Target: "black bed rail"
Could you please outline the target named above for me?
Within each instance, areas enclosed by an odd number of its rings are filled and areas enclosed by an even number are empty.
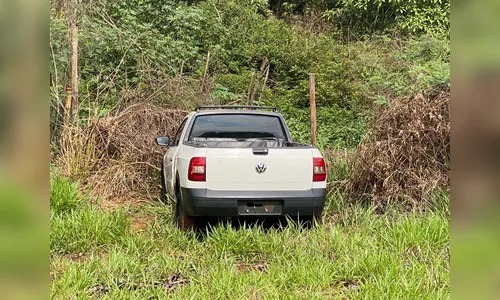
[[[220,105],[218,106],[199,106],[195,109],[196,111],[197,112],[201,110],[220,109],[241,109],[260,110],[271,110],[274,112],[278,111],[276,107],[266,106],[251,106],[233,105],[229,105],[223,106],[225,105]]]

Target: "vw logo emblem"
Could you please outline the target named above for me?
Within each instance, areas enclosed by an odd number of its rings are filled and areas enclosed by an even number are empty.
[[[261,162],[257,164],[255,168],[258,174],[260,174],[266,171],[266,165],[263,163]]]

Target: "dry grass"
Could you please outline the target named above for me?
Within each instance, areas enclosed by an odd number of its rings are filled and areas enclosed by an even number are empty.
[[[358,146],[356,154],[349,167],[351,172],[348,188],[349,192],[358,198],[369,198],[377,204],[386,205],[390,203],[401,203],[413,207],[426,201],[428,194],[438,189],[445,189],[449,187],[450,157],[450,122],[449,115],[450,95],[448,90],[436,94],[424,93],[409,97],[394,100],[388,109],[383,112],[373,125],[365,140]]]
[[[74,126],[65,126],[62,130],[60,141],[60,153],[56,157],[56,164],[61,172],[63,174],[75,179],[85,177],[94,167],[94,165],[98,159],[98,154],[96,148],[96,140],[93,136],[89,136],[86,131]]]
[[[64,129],[61,146],[61,152],[56,163],[63,174],[92,187],[92,194],[109,200],[130,199],[134,198],[139,199],[158,194],[158,172],[165,149],[156,145],[155,138],[164,135],[173,136],[187,111],[167,109],[154,106],[150,104],[139,103],[131,106],[115,116],[91,121],[87,127],[82,129],[73,127]]]

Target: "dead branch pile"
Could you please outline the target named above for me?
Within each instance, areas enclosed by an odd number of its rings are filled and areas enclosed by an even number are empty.
[[[439,188],[449,188],[450,158],[450,123],[449,114],[450,96],[449,91],[443,91],[437,94],[423,93],[410,97],[394,100],[388,109],[384,111],[374,123],[366,138],[357,148],[355,157],[352,161],[350,168],[352,172],[348,185],[348,190],[358,198],[367,198],[378,204],[385,205],[397,202],[413,207],[426,201],[429,193]]]
[[[116,199],[126,197],[156,196],[159,192],[158,178],[162,157],[167,149],[156,145],[155,138],[159,136],[173,136],[185,115],[187,111],[168,109],[157,107],[150,104],[140,103],[128,107],[117,115],[93,121],[84,129],[72,128],[67,128],[62,140],[62,152],[57,163],[65,174],[79,180],[91,187],[91,191],[94,195],[109,199]]]

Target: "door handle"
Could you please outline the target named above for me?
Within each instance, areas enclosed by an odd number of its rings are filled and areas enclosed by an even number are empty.
[[[256,155],[268,155],[268,149],[252,149],[253,154]]]

